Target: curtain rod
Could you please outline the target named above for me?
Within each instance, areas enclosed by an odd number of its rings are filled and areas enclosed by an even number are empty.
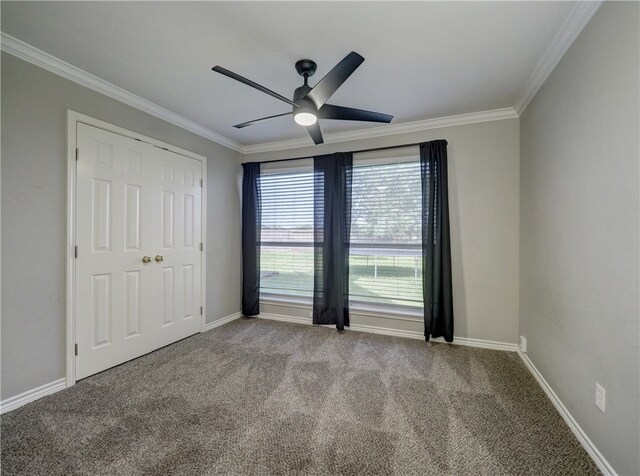
[[[378,151],[383,150],[387,150],[401,148],[411,147],[415,146],[419,146],[422,142],[414,143],[392,146],[364,149],[353,151],[351,153],[361,153]],[[264,161],[258,161],[262,164],[268,163],[283,162],[313,158],[314,154],[298,157],[283,159],[276,159]],[[325,155],[324,153],[319,155]]]

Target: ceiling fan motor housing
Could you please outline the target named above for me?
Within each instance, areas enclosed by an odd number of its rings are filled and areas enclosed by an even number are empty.
[[[293,101],[297,104],[302,107],[310,106],[315,108],[314,103],[310,100],[305,97],[312,88],[307,85],[302,85],[294,90]]]

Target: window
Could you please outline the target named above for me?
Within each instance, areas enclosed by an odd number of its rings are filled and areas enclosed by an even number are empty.
[[[261,294],[306,297],[313,297],[313,176],[312,167],[305,167],[302,171],[284,172],[277,170],[266,170],[261,173],[260,180],[262,203],[261,248]]]
[[[421,217],[421,178],[419,161],[415,156],[410,162],[364,165],[359,165],[354,161],[352,185],[352,208],[350,270],[350,301],[353,308],[360,304],[422,309]]]
[[[418,310],[422,308],[421,209],[421,187],[420,164],[416,156],[394,159],[354,160],[352,188],[352,211],[350,265],[350,301],[352,307],[373,306],[380,308],[398,308]],[[262,200],[261,255],[261,292],[263,297],[286,297],[311,298],[313,294],[313,217],[313,174],[312,165],[287,169],[263,170],[260,177]]]

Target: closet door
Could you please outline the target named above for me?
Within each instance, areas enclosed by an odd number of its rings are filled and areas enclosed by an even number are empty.
[[[199,161],[158,148],[158,161],[160,165],[154,189],[154,206],[155,226],[153,235],[154,247],[157,252],[153,259],[159,259],[159,265],[153,268],[155,286],[153,290],[155,311],[154,318],[159,331],[156,335],[156,346],[160,347],[200,331],[201,327],[201,222],[202,210],[201,165]]]
[[[200,267],[201,215],[202,197],[200,185],[201,162],[135,140],[88,125],[78,124],[77,136],[78,158],[77,166],[76,231],[78,254],[76,261],[76,341],[78,345],[76,360],[76,379],[80,379],[132,359],[200,331],[201,324]]]

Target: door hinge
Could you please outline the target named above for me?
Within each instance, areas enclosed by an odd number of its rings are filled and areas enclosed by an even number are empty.
[[[77,244],[74,248],[74,255],[77,260],[78,257],[78,248]]]
[[[76,148],[75,153],[75,160],[78,161],[79,159],[79,148]]]
[[[203,313],[203,308],[201,305],[200,310],[200,315],[204,314]]]
[[[202,189],[203,185],[203,179],[200,179],[200,186]]]
[[[78,354],[78,345],[76,342],[75,347],[75,356],[79,355]]]
[[[200,251],[203,251],[203,244],[204,243],[200,242]]]

